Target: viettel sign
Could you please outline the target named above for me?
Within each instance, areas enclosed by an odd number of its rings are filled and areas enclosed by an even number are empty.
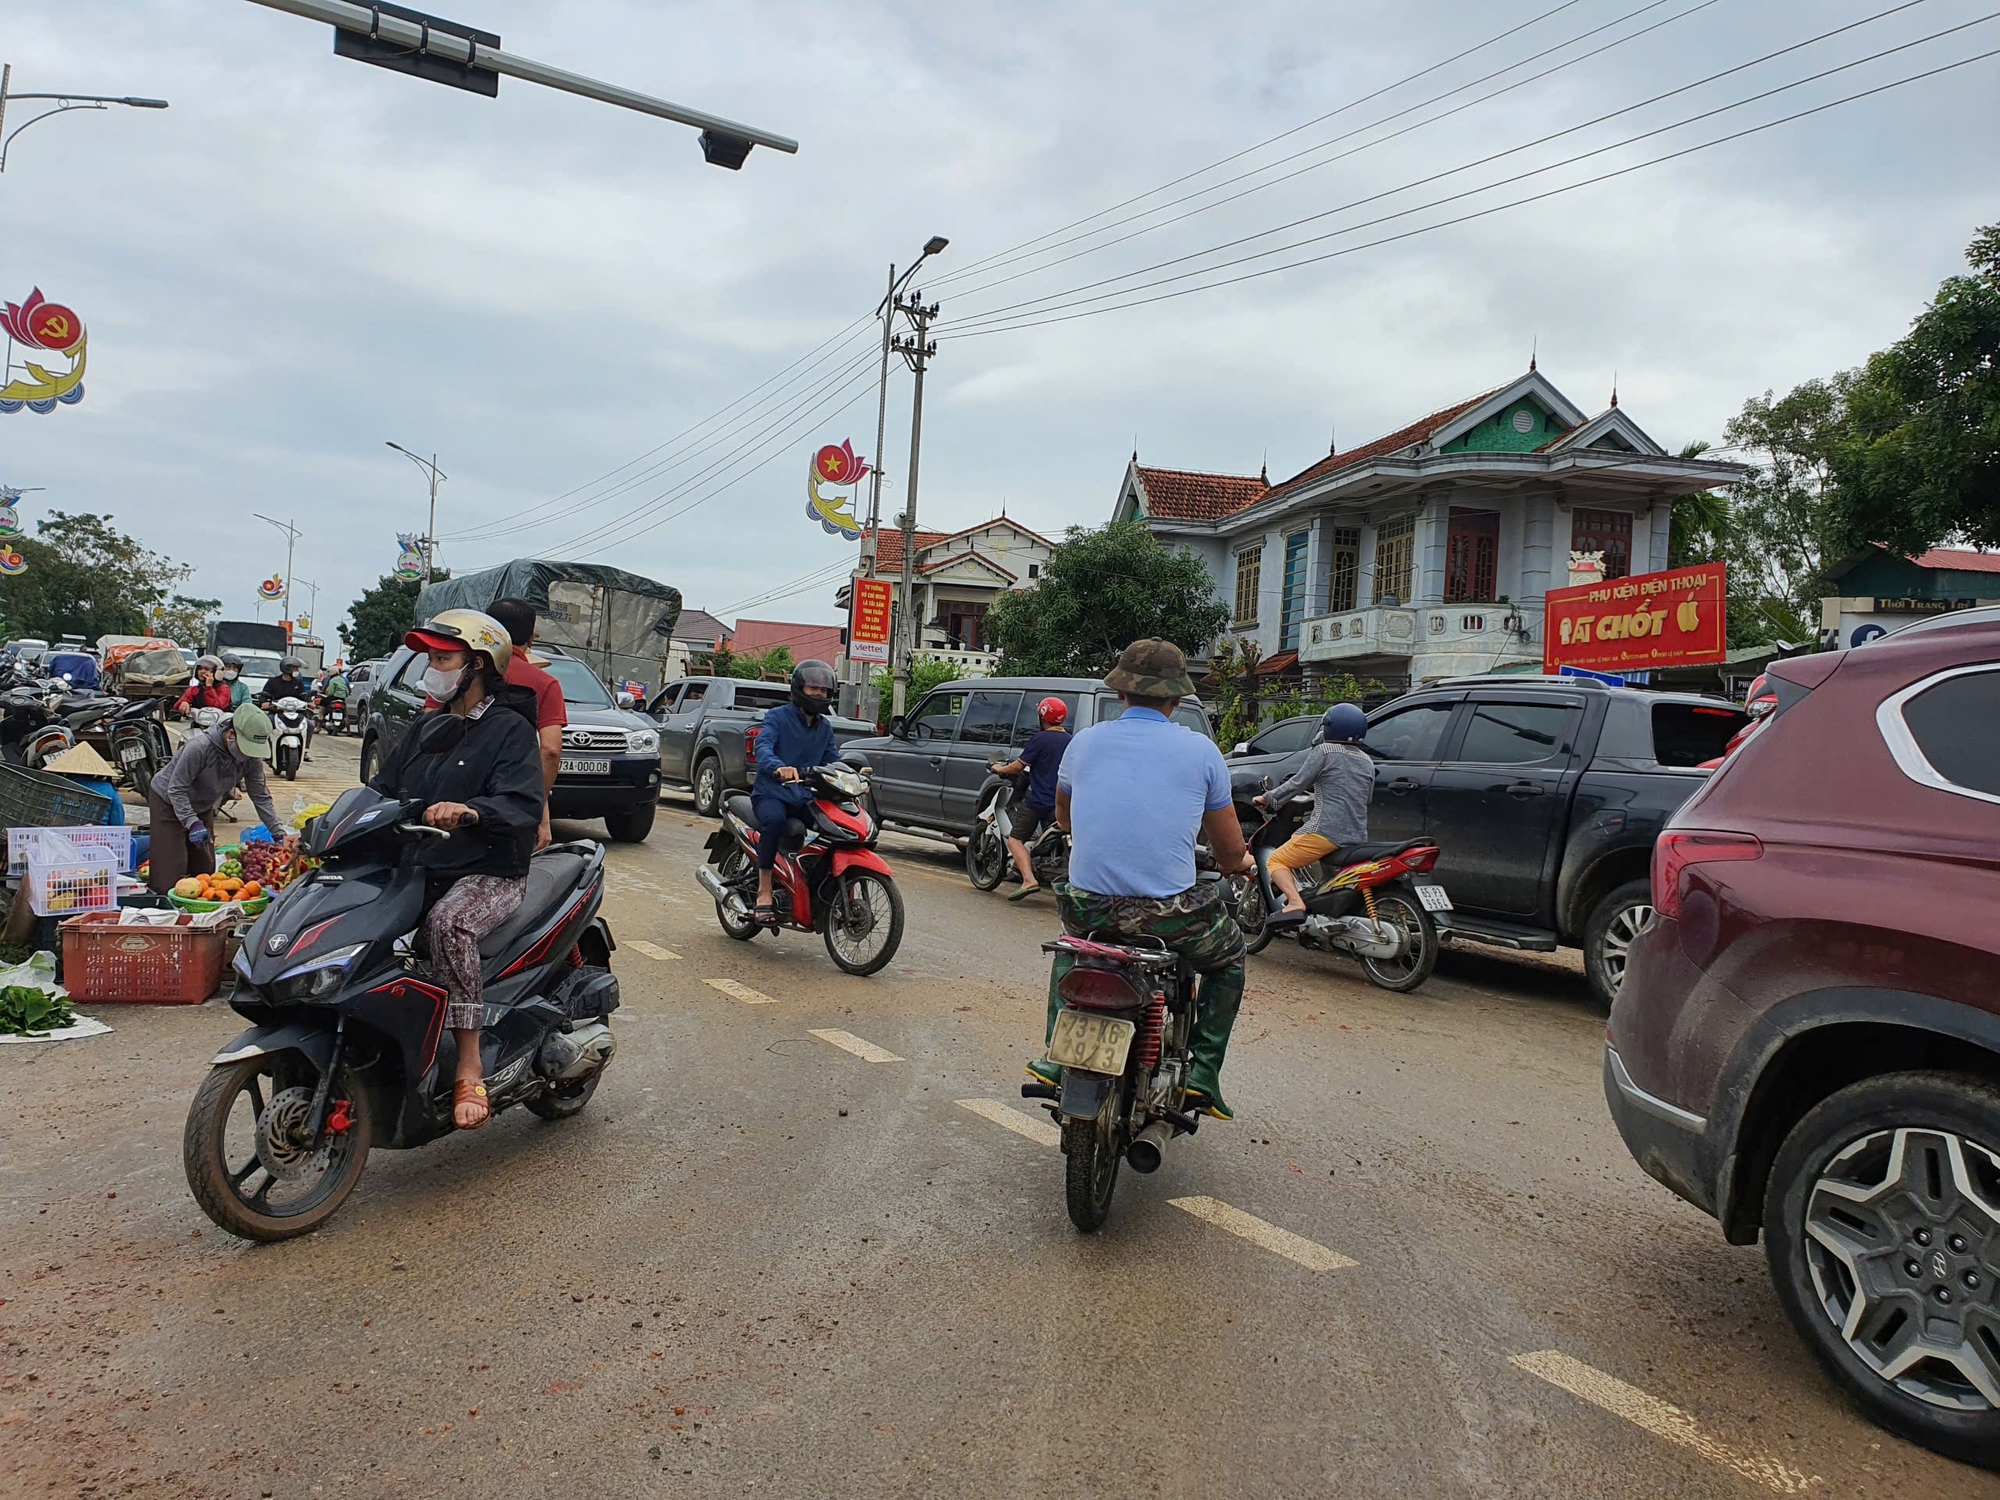
[[[1718,662],[1726,656],[1725,565],[1717,562],[1548,591],[1546,596],[1544,670],[1551,675],[1564,666],[1619,672]]]

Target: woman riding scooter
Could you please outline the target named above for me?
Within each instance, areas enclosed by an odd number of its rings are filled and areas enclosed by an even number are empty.
[[[229,684],[219,681],[222,663],[218,657],[211,655],[201,655],[196,662],[195,679],[174,704],[173,713],[184,716],[199,708],[213,708],[225,713],[232,710],[232,692]]]
[[[440,707],[423,715],[403,737],[370,788],[388,797],[424,801],[423,823],[451,835],[426,847],[421,857],[432,873],[431,902],[425,922],[434,974],[449,993],[445,1020],[456,1042],[453,1123],[462,1130],[480,1127],[490,1115],[482,1073],[481,1038],[484,1016],[479,940],[511,917],[525,896],[530,857],[541,820],[544,788],[530,701],[524,714],[503,676],[513,648],[508,632],[484,612],[448,609],[404,638],[408,648],[429,654],[423,689]]]

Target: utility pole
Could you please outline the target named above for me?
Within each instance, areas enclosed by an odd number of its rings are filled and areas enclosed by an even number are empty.
[[[281,522],[254,512],[254,517],[272,525],[286,536],[288,544],[284,601],[284,617],[286,621],[288,638],[291,624],[293,620],[291,602],[293,556],[297,538],[301,533],[292,521]]]
[[[438,467],[435,452],[428,461],[394,442],[385,439],[386,445],[401,453],[426,471],[429,481],[429,518],[423,540],[423,559],[422,586],[428,586],[432,580],[434,550],[436,541],[435,522],[437,491],[438,484],[448,479]]]
[[[876,577],[879,545],[880,500],[883,477],[883,459],[886,437],[886,392],[891,352],[896,281],[895,264],[889,266],[888,291],[878,311],[882,319],[881,367],[878,389],[878,421],[874,468],[872,472],[868,527],[864,533],[862,561],[866,577]]]
[[[939,304],[923,304],[920,291],[897,302],[897,308],[912,319],[913,337],[893,341],[896,351],[902,354],[914,373],[914,386],[909,477],[901,528],[903,547],[900,598],[901,629],[897,633],[896,663],[893,680],[892,716],[902,716],[906,711],[912,657],[921,637],[914,617],[913,596],[914,564],[924,379],[929,358],[936,353],[936,345],[928,340],[928,328],[939,312]]]

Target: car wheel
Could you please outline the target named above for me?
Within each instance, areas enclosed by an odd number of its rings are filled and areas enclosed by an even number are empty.
[[[656,815],[656,804],[647,803],[622,813],[607,815],[605,819],[608,833],[613,840],[619,842],[639,842],[645,840],[653,827]]]
[[[714,755],[701,757],[695,768],[693,786],[695,811],[702,816],[710,817],[719,816],[722,797],[722,789],[719,762]]]
[[[1607,1009],[1615,1000],[1623,982],[1632,943],[1654,915],[1649,881],[1641,879],[1618,886],[1601,899],[1586,922],[1584,938],[1586,976],[1595,995]]]
[[[361,753],[359,777],[360,784],[366,785],[372,782],[380,771],[380,755],[378,743],[372,739],[365,742]]]
[[[1895,1432],[1960,1461],[2000,1466],[2000,1218],[2000,1087],[1967,1075],[1909,1072],[1871,1078],[1828,1097],[1802,1118],[1779,1149],[1767,1187],[1764,1214],[1767,1257],[1781,1304],[1821,1364],[1870,1417]]]

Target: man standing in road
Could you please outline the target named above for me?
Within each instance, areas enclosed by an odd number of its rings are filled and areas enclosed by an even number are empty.
[[[506,630],[515,649],[510,655],[504,678],[510,686],[530,688],[535,694],[535,719],[544,784],[543,810],[534,848],[538,850],[552,842],[548,796],[560,772],[563,730],[567,723],[566,704],[560,684],[547,671],[530,660],[528,648],[532,646],[538,621],[532,606],[519,598],[498,599],[485,611]]]
[[[1085,729],[1071,742],[1059,773],[1055,816],[1073,836],[1069,881],[1056,887],[1060,915],[1069,934],[1118,942],[1149,936],[1187,958],[1200,976],[1187,1107],[1223,1119],[1233,1118],[1219,1090],[1219,1076],[1244,989],[1245,950],[1240,930],[1222,898],[1219,882],[1199,882],[1193,853],[1198,836],[1204,837],[1225,875],[1253,869],[1233,807],[1227,767],[1212,740],[1171,721],[1172,711],[1195,691],[1180,647],[1150,638],[1129,645],[1105,680],[1125,706],[1120,718]],[[1059,953],[1049,979],[1046,1041],[1063,1006],[1057,986],[1075,960]],[[1060,1083],[1060,1068],[1045,1056],[1027,1067],[1042,1082]]]

